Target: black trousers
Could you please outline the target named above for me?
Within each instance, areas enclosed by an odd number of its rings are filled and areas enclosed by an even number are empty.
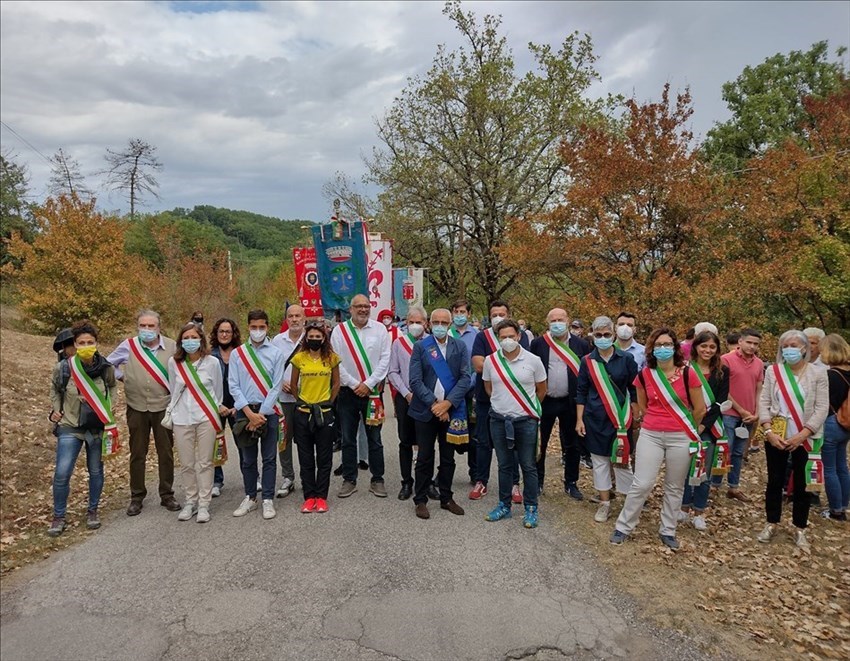
[[[805,468],[808,458],[808,453],[802,446],[797,448],[792,452],[778,449],[769,443],[764,443],[768,477],[765,495],[765,503],[766,515],[768,523],[780,523],[783,499],[782,493],[785,482],[786,468],[790,453],[793,475],[793,499],[792,520],[794,525],[799,528],[806,528],[810,509],[810,502],[809,495],[806,491]]]
[[[415,421],[407,413],[409,406],[407,399],[397,392],[394,398],[394,402],[399,441],[399,464],[402,484],[413,486],[414,482],[412,470],[413,466],[413,447],[416,443]]]
[[[441,422],[434,416],[427,422],[415,421],[416,438],[418,447],[418,452],[415,471],[415,489],[414,500],[415,504],[426,503],[428,499],[427,491],[432,482],[435,460],[435,440],[439,445],[439,451],[440,457],[437,475],[437,485],[439,490],[441,503],[445,503],[452,499],[453,493],[451,489],[455,469],[454,446],[448,443],[446,438],[449,422]]]
[[[326,426],[320,429],[310,430],[310,414],[302,412],[296,409],[293,416],[294,428],[294,439],[298,452],[301,482],[305,499],[314,498],[320,498],[327,499],[332,466],[333,446],[336,436],[336,426]]]
[[[564,461],[564,477],[566,484],[575,483],[579,477],[579,464],[581,456],[576,428],[576,403],[572,397],[557,398],[546,397],[543,399],[540,427],[541,441],[541,456],[537,463],[538,480],[541,487],[544,483],[546,450],[556,419],[559,424],[559,435]]]

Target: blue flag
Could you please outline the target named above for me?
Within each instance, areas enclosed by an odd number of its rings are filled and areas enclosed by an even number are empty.
[[[351,300],[357,294],[368,295],[366,260],[366,245],[362,221],[346,222],[335,222],[311,227],[316,251],[317,268],[322,304],[325,314],[341,311],[347,316]]]

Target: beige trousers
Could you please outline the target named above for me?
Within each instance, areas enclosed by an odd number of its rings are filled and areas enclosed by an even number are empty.
[[[186,502],[194,504],[200,507],[208,507],[211,501],[211,493],[214,475],[214,468],[212,463],[215,440],[215,430],[210,422],[206,421],[195,425],[173,425],[174,441],[178,453],[180,464],[180,474],[186,494]]]

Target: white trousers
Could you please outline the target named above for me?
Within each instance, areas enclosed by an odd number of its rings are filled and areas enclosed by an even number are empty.
[[[593,470],[593,478],[594,488],[601,492],[612,490],[612,464],[610,458],[606,456],[591,454]],[[617,492],[621,494],[628,494],[632,484],[634,476],[630,467],[625,467],[613,466],[613,470]]]
[[[180,461],[180,474],[186,494],[186,502],[194,504],[200,507],[208,507],[212,498],[211,493],[214,477],[213,456],[215,440],[215,430],[209,421],[192,425],[173,425],[174,441]]]
[[[664,494],[661,515],[660,535],[675,536],[677,521],[677,513],[680,508],[684,487],[690,464],[689,440],[685,432],[663,432],[653,431],[642,428],[639,437],[635,459],[634,479],[615,526],[617,530],[627,535],[637,526],[642,508],[658,477],[662,461],[666,464],[664,483]]]

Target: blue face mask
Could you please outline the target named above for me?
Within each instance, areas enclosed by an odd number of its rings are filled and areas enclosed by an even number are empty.
[[[453,322],[456,327],[462,327],[466,325],[468,321],[467,315],[454,315]]]
[[[556,337],[560,337],[566,334],[567,330],[567,326],[566,322],[551,322],[549,325],[550,332]]]
[[[656,359],[663,361],[673,358],[675,352],[672,347],[658,347],[653,349],[653,354]]]
[[[603,337],[601,338],[594,338],[594,343],[597,348],[601,350],[606,350],[612,347],[614,342],[613,338],[608,337],[608,338]]]
[[[201,342],[200,339],[185,339],[181,342],[183,350],[190,354],[194,353],[200,349]]]
[[[139,339],[144,343],[148,343],[154,341],[157,337],[158,333],[156,331],[145,329],[139,329],[138,334]]]
[[[791,365],[794,365],[799,362],[802,358],[802,353],[801,349],[794,347],[787,347],[781,349],[782,356],[785,362]]]
[[[448,332],[448,326],[440,324],[432,325],[431,332],[437,339],[441,339],[445,338]]]

